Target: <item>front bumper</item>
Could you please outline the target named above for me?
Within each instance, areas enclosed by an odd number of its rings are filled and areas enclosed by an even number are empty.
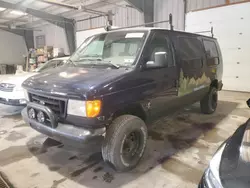
[[[217,182],[216,181],[213,175],[212,174],[210,169],[208,167],[204,173],[198,186],[198,188],[223,188],[223,186]]]
[[[0,103],[3,104],[13,106],[26,106],[26,102],[25,97],[23,91],[17,92],[16,91],[8,92],[0,91]]]
[[[87,129],[80,127],[75,126],[70,124],[56,123],[56,126],[48,126],[38,122],[36,119],[30,119],[28,116],[27,108],[26,108],[22,110],[22,116],[25,122],[29,124],[32,128],[41,133],[46,135],[51,138],[63,143],[63,144],[71,146],[78,148],[83,148],[87,145],[91,144],[95,144],[103,141],[104,135],[106,131],[106,129],[105,128],[93,129]],[[44,107],[40,105],[36,105],[36,106],[41,108],[39,110],[45,111],[47,110],[42,108]],[[48,115],[53,117],[53,113]],[[49,113],[51,112],[47,112],[45,113]]]
[[[21,106],[25,107],[26,105],[26,103],[24,103],[25,99],[11,99],[1,98],[0,96],[0,103],[3,104],[11,106]]]
[[[21,112],[25,107],[26,106],[18,106],[8,105],[0,103],[0,115],[3,116],[7,116],[11,115],[20,114]]]

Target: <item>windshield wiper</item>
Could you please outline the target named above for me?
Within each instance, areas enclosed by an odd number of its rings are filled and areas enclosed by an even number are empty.
[[[86,55],[81,58],[82,59],[94,57],[93,58],[101,57],[101,55],[97,54],[94,54],[90,55]]]
[[[93,61],[104,62],[99,64],[105,64],[106,64],[110,65],[115,68],[118,69],[120,68],[120,66],[115,64],[110,61],[106,61],[100,58],[88,58],[90,59],[86,58],[87,59],[83,58],[86,60]],[[94,65],[98,65],[98,64],[94,64]]]
[[[101,59],[97,59],[97,61],[101,61],[105,63],[102,64],[106,64],[111,65],[111,66],[116,68],[117,69],[121,68],[120,67],[119,65],[115,64],[110,61],[106,61]]]

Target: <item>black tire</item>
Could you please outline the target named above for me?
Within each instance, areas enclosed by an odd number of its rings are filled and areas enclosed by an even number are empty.
[[[214,113],[217,107],[218,99],[218,93],[216,88],[215,87],[211,87],[209,91],[205,97],[200,101],[200,104],[201,112],[205,114],[210,114]]]
[[[127,171],[133,169],[137,165],[144,153],[146,145],[148,133],[147,128],[143,120],[135,116],[129,115],[122,115],[115,119],[112,123],[108,128],[103,144],[102,149],[102,154],[104,161],[108,163],[116,170],[120,172]],[[133,153],[128,151],[125,152],[124,150],[131,150],[125,147],[129,145],[133,146]],[[131,141],[133,137],[135,141]]]

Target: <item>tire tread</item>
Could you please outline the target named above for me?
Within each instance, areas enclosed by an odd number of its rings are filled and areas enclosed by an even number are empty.
[[[112,167],[119,171],[115,165],[116,163],[115,154],[115,150],[117,137],[119,137],[120,131],[123,126],[126,126],[127,123],[131,121],[141,121],[144,123],[141,119],[135,116],[131,115],[122,115],[115,119],[108,128],[106,133],[102,148],[102,154],[104,161],[109,163],[113,166]]]

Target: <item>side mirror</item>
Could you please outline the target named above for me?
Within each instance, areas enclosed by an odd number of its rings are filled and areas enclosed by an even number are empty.
[[[167,61],[167,52],[156,52],[154,56],[155,61],[148,61],[146,64],[146,68],[159,68],[166,67],[167,63],[166,65]]]
[[[250,108],[250,97],[247,102],[248,107]]]

